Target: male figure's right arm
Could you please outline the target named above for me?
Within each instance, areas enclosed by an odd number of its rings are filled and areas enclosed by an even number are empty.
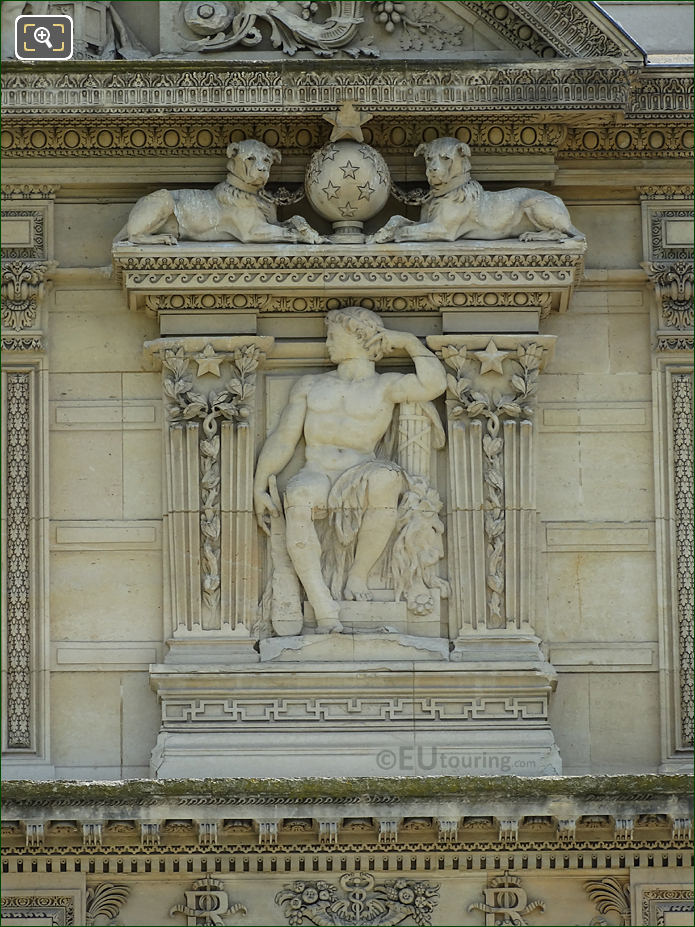
[[[302,435],[305,421],[307,405],[307,394],[313,377],[307,376],[301,378],[292,388],[287,405],[283,411],[277,426],[265,441],[258,458],[254,480],[254,505],[259,526],[267,533],[269,533],[268,516],[280,515],[267,490],[270,477],[281,472],[290,460]]]

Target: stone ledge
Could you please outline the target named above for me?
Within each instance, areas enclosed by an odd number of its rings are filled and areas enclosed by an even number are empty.
[[[530,243],[513,239],[490,242],[464,239],[450,242],[366,245],[308,245],[181,242],[173,246],[116,243],[112,249],[115,277],[123,286],[130,309],[193,318],[202,311],[207,314],[292,313],[320,312],[343,305],[347,294],[354,293],[359,304],[368,298],[379,311],[427,311],[432,313],[489,310],[520,313],[566,311],[573,291],[582,276],[586,243],[583,239]],[[393,294],[396,285],[402,305],[381,303]]]
[[[2,792],[2,806],[50,806],[68,804],[154,802],[182,799],[211,804],[228,803],[322,802],[398,801],[408,799],[459,799],[469,801],[538,801],[560,799],[595,801],[649,801],[657,799],[692,800],[695,778],[691,775],[649,775],[567,776],[545,777],[490,776],[315,778],[255,778],[233,779],[195,778],[167,780],[146,779],[87,782],[64,780],[41,782],[19,780],[4,782]]]

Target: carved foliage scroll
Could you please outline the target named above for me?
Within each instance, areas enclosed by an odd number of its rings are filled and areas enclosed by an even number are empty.
[[[681,745],[687,747],[693,745],[694,703],[693,680],[693,614],[695,609],[693,555],[693,423],[692,419],[693,399],[693,378],[691,374],[680,373],[672,375],[671,386],[672,393],[674,509],[677,585],[678,649],[679,660]]]
[[[219,353],[209,344],[200,352],[192,356],[183,346],[163,352],[164,392],[168,400],[171,448],[170,466],[173,493],[199,494],[198,499],[180,508],[174,499],[174,516],[179,515],[189,524],[177,534],[175,528],[172,544],[190,565],[192,550],[199,549],[199,578],[191,573],[189,591],[191,597],[190,628],[212,629],[230,621],[229,614],[221,618],[222,552],[222,490],[221,461],[223,444],[232,448],[235,427],[239,444],[248,444],[248,423],[255,386],[255,373],[261,354],[253,344],[238,347],[231,352]],[[208,374],[221,379],[221,367],[229,372],[218,388],[203,388],[190,371],[191,360],[197,363],[198,377]],[[198,512],[198,538],[188,537],[192,530],[190,512]],[[234,465],[243,467],[243,461],[237,459]],[[187,472],[177,472],[183,466]]]
[[[453,507],[474,520],[473,535],[482,534],[478,546],[484,548],[484,565],[472,561],[462,577],[464,585],[475,585],[474,574],[485,571],[485,604],[467,593],[467,601],[461,603],[462,620],[472,628],[501,629],[528,625],[531,619],[530,595],[527,587],[531,569],[516,569],[514,556],[507,557],[506,547],[509,543],[517,551],[519,540],[523,548],[525,534],[530,531],[533,506],[531,439],[531,422],[538,377],[546,347],[540,344],[522,343],[509,350],[500,350],[492,338],[484,350],[470,350],[460,343],[442,346],[440,356],[453,373],[448,374],[448,409],[452,465],[452,482],[466,497],[454,502]]]
[[[7,747],[11,749],[30,749],[32,745],[31,727],[32,717],[31,666],[32,654],[30,597],[31,593],[30,534],[31,502],[30,498],[31,476],[31,395],[31,372],[7,372],[7,412],[6,419],[7,435],[6,466],[7,546],[7,599],[6,603],[7,625]]]

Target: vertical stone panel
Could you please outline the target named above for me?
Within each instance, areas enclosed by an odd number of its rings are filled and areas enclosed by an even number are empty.
[[[43,358],[34,356],[23,361],[17,357],[6,363],[3,373],[3,466],[6,491],[3,525],[3,746],[6,774],[26,775],[29,769],[46,762],[48,751],[48,684],[47,661],[48,627],[47,589],[47,544],[46,529],[48,497],[44,430],[46,426],[44,385],[45,375]]]
[[[678,644],[678,674],[680,686],[679,711],[680,717],[679,722],[680,748],[693,748],[694,705],[693,680],[693,614],[695,607],[693,583],[693,429],[693,378],[691,374],[677,373],[671,377],[673,464],[673,484],[676,588],[676,605]]]

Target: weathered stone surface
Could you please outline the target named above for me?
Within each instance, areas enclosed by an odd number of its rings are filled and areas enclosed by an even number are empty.
[[[3,919],[87,924],[304,923],[691,923],[692,805],[679,773],[692,768],[692,77],[682,57],[684,38],[667,34],[686,4],[621,4],[620,16],[660,25],[645,51],[671,55],[652,61],[595,3],[2,3],[4,45],[11,41],[13,14],[69,13],[76,24],[76,60],[62,64],[3,61],[3,526]],[[370,550],[368,573],[330,582],[330,603],[308,593],[314,580],[335,579],[325,528],[353,528]],[[324,321],[353,306],[374,322],[386,354],[330,331]],[[292,512],[308,472],[341,490],[324,513],[315,494],[298,538]],[[317,449],[360,453],[365,479],[346,486],[349,465],[332,466]],[[271,467],[266,450],[300,398],[308,404]],[[300,563],[315,526],[319,552],[306,571]],[[426,509],[426,532],[407,532]],[[395,538],[408,549],[394,569]],[[384,401],[388,382],[405,389]],[[428,379],[426,399],[410,394]]]

